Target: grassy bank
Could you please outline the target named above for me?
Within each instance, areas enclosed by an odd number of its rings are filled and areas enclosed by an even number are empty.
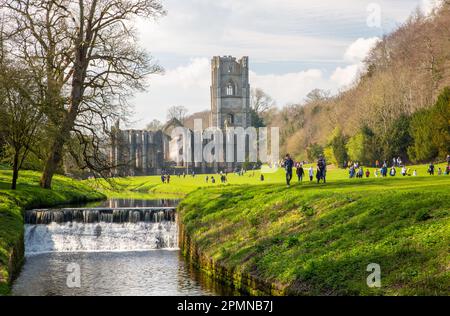
[[[225,267],[283,287],[286,294],[359,295],[395,295],[450,294],[450,253],[450,176],[425,176],[426,166],[417,166],[420,177],[407,177],[356,179],[348,180],[346,172],[340,169],[329,173],[331,182],[326,185],[306,184],[295,184],[290,189],[282,185],[265,184],[259,185],[231,185],[198,189],[187,196],[180,205],[180,217],[191,239],[203,254]],[[381,288],[369,288],[365,282],[369,273],[366,269],[369,263],[378,263],[381,268]]]
[[[12,173],[8,170],[0,170],[0,294],[6,294],[9,290],[9,281],[13,270],[18,268],[16,263],[11,261],[20,261],[23,254],[17,248],[21,247],[23,235],[23,218],[22,213],[24,209],[39,207],[47,207],[61,204],[82,202],[92,200],[101,199],[105,197],[103,194],[96,192],[90,187],[83,183],[66,177],[59,176],[55,176],[52,190],[45,190],[40,188],[38,184],[40,174],[32,171],[22,171],[19,178],[17,191],[12,191],[9,189]]]

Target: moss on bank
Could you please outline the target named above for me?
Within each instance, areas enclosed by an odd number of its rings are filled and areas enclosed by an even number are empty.
[[[87,185],[76,180],[61,176],[55,176],[53,182],[53,190],[48,190],[42,189],[38,186],[40,173],[29,171],[21,171],[16,192],[9,189],[11,176],[11,171],[7,170],[0,170],[0,295],[8,293],[11,280],[16,274],[20,268],[23,258],[23,210],[38,207],[48,207],[62,204],[73,203],[77,203],[106,198],[103,194],[97,192]]]
[[[363,182],[344,180],[325,185],[296,184],[290,188],[280,185],[246,185],[211,188],[194,191],[179,206],[180,217],[191,248],[195,248],[198,256],[209,259],[198,259],[201,266],[211,274],[235,283],[239,282],[239,276],[245,276],[247,285],[251,285],[247,276],[273,288],[281,289],[281,294],[316,295],[448,295],[450,286],[449,254],[450,236],[450,177],[401,178],[367,179]],[[378,263],[381,267],[381,288],[368,288],[366,281],[369,274],[366,270],[369,263]],[[215,273],[215,265],[228,272]]]

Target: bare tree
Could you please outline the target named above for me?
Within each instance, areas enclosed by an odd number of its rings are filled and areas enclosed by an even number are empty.
[[[329,99],[331,94],[330,91],[326,91],[321,89],[314,89],[308,93],[305,100],[306,102],[306,103],[322,101]]]
[[[146,125],[146,130],[151,131],[155,131],[159,130],[163,127],[163,123],[160,121],[156,119],[155,119]]]
[[[40,88],[33,79],[26,68],[20,65],[16,65],[12,68],[12,63],[6,56],[3,47],[2,35],[0,32],[0,136],[6,144],[7,147],[4,156],[9,156],[13,169],[11,188],[14,191],[17,187],[17,181],[19,176],[19,172],[32,148],[37,142],[38,138],[37,136],[43,121],[43,114],[38,103],[40,99]]]
[[[251,90],[251,108],[255,111],[257,115],[261,115],[273,107],[275,103],[272,98],[261,89],[257,88]]]
[[[171,106],[167,111],[167,120],[176,119],[183,123],[188,113],[188,109],[186,107],[182,106]]]
[[[64,148],[75,134],[81,145],[85,148],[83,162],[86,167],[95,170],[100,162],[93,158],[93,154],[99,152],[101,146],[100,141],[110,129],[111,123],[127,112],[127,99],[133,91],[144,89],[144,80],[147,75],[161,71],[160,67],[154,64],[148,54],[137,45],[136,31],[133,26],[133,19],[137,17],[157,17],[164,13],[162,6],[158,0],[50,0],[46,1],[30,0],[0,0],[0,7],[6,14],[5,19],[9,36],[8,41],[9,49],[17,61],[25,64],[35,71],[45,69],[45,78],[39,82],[45,87],[45,97],[44,108],[49,121],[51,149],[41,179],[41,187],[50,188],[53,176],[62,160]]]

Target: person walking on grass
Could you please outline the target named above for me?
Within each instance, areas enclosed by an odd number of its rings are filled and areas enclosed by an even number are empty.
[[[435,168],[433,163],[430,163],[428,170],[429,175],[434,175],[434,170]]]
[[[370,171],[368,168],[365,173],[367,179],[368,178],[370,177]]]
[[[292,178],[292,171],[294,163],[289,154],[286,154],[285,158],[283,162],[283,167],[285,168],[286,174],[286,179],[287,187],[291,186],[290,185],[290,182]]]
[[[324,157],[322,156],[324,155],[320,155],[317,164],[317,171],[318,175],[317,176],[318,184],[322,178],[323,180],[323,182],[326,183],[326,162]]]
[[[355,174],[355,169],[353,165],[351,165],[349,169],[349,177],[350,179],[354,178]]]
[[[406,176],[407,174],[407,170],[406,166],[403,166],[401,170],[401,172],[402,176]]]
[[[390,176],[395,176],[396,174],[396,170],[394,166],[393,166],[390,171]]]
[[[360,166],[357,174],[357,178],[358,178],[362,179],[364,174],[364,171],[362,166]]]
[[[300,162],[298,165],[297,163],[296,173],[298,178],[298,182],[302,182],[304,174],[304,171],[303,166]]]
[[[309,176],[310,182],[312,182],[314,177],[314,171],[312,165],[309,169]]]
[[[387,164],[385,161],[382,168],[382,177],[387,177],[387,168],[388,170],[387,165]]]

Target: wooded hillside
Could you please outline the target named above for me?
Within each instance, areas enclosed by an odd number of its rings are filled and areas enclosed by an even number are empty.
[[[324,152],[330,162],[341,164],[345,161],[356,160],[367,163],[399,156],[405,161],[427,161],[437,159],[444,159],[450,150],[450,89],[446,88],[450,86],[450,4],[445,4],[431,16],[425,16],[417,12],[395,31],[385,36],[371,52],[365,62],[365,71],[351,89],[329,98],[326,93],[317,92],[306,103],[287,106],[280,110],[273,110],[265,115],[265,121],[270,126],[281,126],[282,152],[289,152],[299,159],[315,159],[319,153]]]

